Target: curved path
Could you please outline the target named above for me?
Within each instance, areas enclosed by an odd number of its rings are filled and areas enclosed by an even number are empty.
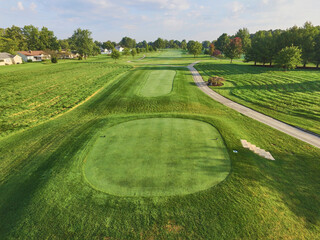
[[[207,86],[203,79],[199,73],[193,66],[200,62],[196,62],[187,66],[191,72],[193,76],[194,81],[199,88],[206,94],[213,99],[221,103],[226,106],[235,110],[242,114],[254,119],[271,127],[287,134],[297,139],[301,140],[314,146],[320,149],[320,137],[304,131],[292,126],[265,115],[251,109],[228,99],[215,92]]]
[[[144,59],[146,56],[147,55],[142,55],[144,56],[136,60],[133,61],[137,61]],[[126,62],[131,63],[132,61],[128,61]]]

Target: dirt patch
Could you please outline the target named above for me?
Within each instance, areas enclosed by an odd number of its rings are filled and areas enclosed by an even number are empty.
[[[167,225],[166,224],[165,228],[167,232],[176,234],[180,233],[183,229],[183,227],[179,225],[176,225],[173,221],[169,221]]]

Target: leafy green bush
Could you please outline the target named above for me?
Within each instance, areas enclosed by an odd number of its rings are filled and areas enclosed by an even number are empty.
[[[57,63],[58,61],[57,57],[52,57],[51,60],[52,63]]]

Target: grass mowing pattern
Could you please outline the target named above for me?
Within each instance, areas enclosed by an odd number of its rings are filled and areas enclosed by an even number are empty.
[[[191,193],[206,189],[224,180],[230,171],[230,159],[222,138],[217,130],[209,124],[204,122],[186,119],[162,118],[153,118],[126,122],[107,129],[99,130],[98,137],[85,160],[84,171],[86,178],[94,188],[110,194],[122,196],[159,196],[178,195]]]
[[[172,90],[173,83],[176,72],[172,70],[153,70],[149,75],[146,81],[144,86],[142,87],[140,91],[140,95],[146,97],[156,97],[164,95],[169,94]]]
[[[20,129],[24,129],[48,119],[66,111],[78,104],[117,76],[129,70],[131,66],[98,63],[74,62],[54,64],[43,64],[39,63],[14,66],[0,69],[0,84],[1,88],[0,93],[0,137]]]
[[[224,61],[214,61],[211,63],[203,63],[195,66],[205,78],[216,75],[223,77],[227,80],[225,86],[213,89],[219,93],[235,101],[278,119],[288,123],[314,132],[320,134],[320,71],[300,70],[286,71],[274,69],[250,66],[243,64],[228,64]]]
[[[187,68],[178,68],[172,93],[161,97],[147,98],[137,96],[146,67],[140,67],[126,73],[118,80],[114,81],[87,102],[70,112],[56,119],[27,130],[0,139],[0,220],[0,239],[36,239],[110,240],[163,239],[300,239],[320,239],[320,150],[240,114],[212,100],[196,87]],[[94,189],[84,180],[83,171],[84,150],[95,134],[103,128],[138,119],[155,117],[195,119],[209,123],[217,128],[223,137],[231,160],[231,172],[223,182],[206,190],[186,195],[155,197],[121,197],[110,195]],[[181,65],[191,61],[204,60],[212,63],[212,58],[202,56],[195,59],[189,55],[183,55],[179,58],[181,52],[172,50],[172,59],[150,58],[144,61]],[[277,161],[270,161],[262,158],[241,146],[240,139],[245,139],[272,153]],[[96,61],[105,59],[99,56]],[[234,148],[239,153],[232,153]]]

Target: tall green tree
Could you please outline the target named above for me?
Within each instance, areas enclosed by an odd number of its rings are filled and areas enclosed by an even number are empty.
[[[32,25],[26,25],[28,26],[24,26],[24,27],[22,30],[25,37],[26,44],[27,46],[27,50],[38,50],[41,45],[40,42],[40,34],[38,28],[37,28]]]
[[[165,43],[163,39],[162,38],[158,38],[154,43],[154,46],[158,48],[159,49],[164,49],[165,47]]]
[[[189,45],[188,48],[189,53],[194,55],[194,59],[197,55],[201,54],[202,50],[202,44],[200,42],[196,41],[189,41],[188,44]]]
[[[120,44],[120,46],[128,48],[135,48],[136,46],[136,40],[129,37],[123,37],[119,44]]]
[[[202,43],[203,49],[209,49],[209,47],[211,43],[212,42],[205,40],[207,41],[203,41]]]
[[[275,60],[276,64],[280,67],[284,68],[285,70],[297,68],[295,67],[302,62],[301,54],[302,50],[298,48],[300,47],[294,46],[290,46],[292,47],[286,47],[279,52]]]
[[[320,33],[318,33],[315,38],[315,43],[313,56],[312,61],[315,65],[316,63],[316,67],[319,68],[320,60]]]
[[[225,49],[225,47],[229,44],[230,40],[229,36],[225,33],[223,33],[217,40],[217,42],[215,44],[216,49],[217,49],[224,53]]]
[[[43,27],[39,33],[39,43],[38,50],[44,50],[48,49],[53,50],[57,50],[59,49],[59,45],[57,39],[54,34],[53,31],[48,30],[48,28],[44,27]]]
[[[87,56],[93,55],[93,50],[95,45],[92,38],[91,39],[91,34],[92,34],[89,30],[78,28],[78,29],[74,31],[74,33],[70,39],[71,42],[75,49],[79,54],[85,58],[87,58]]]
[[[187,43],[185,39],[183,40],[182,40],[181,44],[181,48],[185,50],[187,49]]]
[[[318,28],[314,27],[310,22],[306,22],[301,30],[301,40],[300,45],[302,52],[302,61],[305,68],[306,66],[306,64],[311,61],[312,61],[314,55],[315,49],[315,39],[317,35],[319,32]]]
[[[28,50],[25,37],[21,28],[13,25],[12,27],[7,28],[3,30],[3,37],[7,39],[11,39],[13,41],[9,41],[12,43],[8,44],[12,46],[8,48],[11,48],[15,51]]]
[[[110,41],[106,41],[108,42],[103,42],[102,47],[102,48],[110,50],[113,50],[115,47],[113,43]]]

